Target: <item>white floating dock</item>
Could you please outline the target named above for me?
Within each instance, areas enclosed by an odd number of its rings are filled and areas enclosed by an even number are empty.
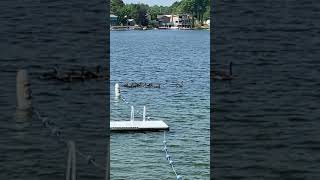
[[[143,116],[142,121],[135,121],[134,118],[134,108],[135,107],[131,106],[131,114],[130,121],[111,121],[110,124],[110,130],[113,131],[154,131],[165,130],[169,130],[169,127],[165,122],[161,121],[147,121],[146,118],[146,107],[144,106],[143,112]]]
[[[111,121],[110,124],[110,130],[113,131],[152,131],[165,130],[169,130],[169,126],[165,123],[162,121]]]

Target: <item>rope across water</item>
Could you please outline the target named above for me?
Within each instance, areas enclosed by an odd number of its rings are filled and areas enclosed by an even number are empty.
[[[57,126],[51,121],[47,118],[42,116],[37,110],[33,109],[34,113],[38,119],[42,121],[43,126],[49,129],[52,135],[56,137],[59,141],[65,143],[67,146],[69,141],[67,137],[64,136],[64,135],[58,126]],[[87,155],[79,150],[80,149],[76,149],[76,153],[86,160],[88,164],[91,164],[98,169],[105,170],[106,167],[103,166],[97,163],[93,157],[94,156],[88,155]]]
[[[176,176],[176,179],[179,180],[183,180],[183,177],[177,173],[176,168],[175,170],[174,162],[169,154],[169,152],[167,146],[166,136],[166,132],[164,130],[164,139],[163,144],[164,146],[163,151],[164,151],[166,155],[165,157],[168,162],[169,160],[169,165],[170,165],[173,171]]]
[[[43,126],[49,129],[52,135],[56,137],[59,141],[64,143],[67,145],[68,145],[69,139],[62,134],[62,132],[59,127],[54,124],[54,122],[50,121],[47,117],[43,117],[37,110],[33,109],[34,113],[38,119],[42,121]],[[166,157],[165,155],[166,160],[168,160],[171,167],[175,175],[177,180],[183,180],[183,177],[177,173],[176,168],[175,170],[174,162],[169,154],[169,152],[167,147],[166,134],[164,130],[164,138],[163,143],[164,147],[163,149],[165,153]],[[97,169],[106,170],[105,167],[97,163],[92,155],[87,155],[79,150],[80,149],[76,149],[76,153],[90,164],[97,168]],[[124,103],[128,105],[129,107],[129,103],[122,95],[120,96]]]
[[[175,168],[174,162],[169,154],[169,152],[167,146],[166,136],[166,132],[164,130],[164,138],[163,143],[164,147],[163,150],[165,153],[165,157],[168,162],[169,160],[169,165],[171,166],[172,170],[173,171],[175,175],[177,180],[183,180],[183,177],[177,173],[176,169]],[[122,93],[120,96],[120,97],[123,102],[130,107],[129,103],[123,95]],[[139,111],[136,112],[139,113]],[[150,117],[147,118],[150,119]]]

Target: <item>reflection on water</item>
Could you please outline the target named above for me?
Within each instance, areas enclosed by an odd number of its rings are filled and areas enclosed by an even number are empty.
[[[320,147],[319,138],[319,106],[320,100],[318,95],[320,71],[319,57],[320,53],[319,49],[320,7],[319,1],[313,0],[289,1],[257,1],[243,0],[241,1],[215,1],[216,20],[212,20],[217,24],[215,31],[214,48],[211,53],[215,62],[220,65],[233,62],[233,73],[235,77],[231,83],[217,82],[213,84],[215,115],[213,121],[213,161],[215,179],[299,179],[319,179],[319,172],[320,158],[318,151]],[[222,69],[221,65],[216,67]]]
[[[75,83],[66,83],[40,79],[41,74],[48,72],[56,65],[69,69],[81,66],[105,65],[106,37],[105,1],[91,1],[71,0],[66,3],[66,1],[22,1],[18,3],[11,1],[0,1],[4,10],[0,12],[1,27],[0,42],[1,51],[0,72],[1,76],[0,87],[0,108],[1,112],[0,123],[0,159],[1,163],[0,174],[0,179],[22,179],[26,180],[45,179],[49,180],[60,179],[65,179],[67,147],[56,139],[47,128],[44,128],[42,122],[37,119],[35,115],[16,110],[17,102],[16,82],[17,70],[22,69],[28,69],[30,84],[32,94],[32,107],[58,126],[68,138],[73,139],[80,150],[95,157],[99,164],[105,164],[106,150],[106,116],[106,83],[102,81],[90,81]],[[84,158],[77,157],[78,179],[104,179],[105,171],[91,167]],[[30,91],[23,91],[24,97],[28,97]],[[29,84],[24,84],[26,88]]]
[[[14,117],[15,123],[15,127],[13,128],[15,132],[16,135],[15,136],[16,138],[22,140],[24,139],[26,134],[31,126],[33,113],[32,114],[32,110],[21,110],[17,109],[14,115],[15,115],[15,119]]]

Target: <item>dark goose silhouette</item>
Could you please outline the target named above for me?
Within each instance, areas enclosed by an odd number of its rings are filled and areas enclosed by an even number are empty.
[[[78,80],[83,81],[86,79],[85,73],[86,73],[85,67],[81,67],[81,68],[80,72],[74,72],[74,70],[73,70],[70,72],[66,72],[63,74],[59,80],[61,80],[65,82],[67,82],[80,81]]]
[[[229,71],[228,73],[224,71],[213,71],[213,80],[232,80],[233,76],[232,75],[232,62],[230,62],[229,67]]]
[[[176,87],[183,87],[183,81],[180,82],[182,83],[178,83],[177,81]]]
[[[160,83],[155,83],[151,86],[154,88],[160,88]]]
[[[96,72],[86,71],[85,73],[85,77],[88,79],[96,79],[100,77],[100,73],[101,67],[99,64],[97,67],[96,65]]]
[[[54,67],[52,72],[48,72],[41,75],[40,78],[43,79],[51,80],[52,79],[57,79],[58,74],[58,70],[57,67]]]

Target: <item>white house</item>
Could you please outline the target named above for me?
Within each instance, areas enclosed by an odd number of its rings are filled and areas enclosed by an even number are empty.
[[[157,19],[159,23],[159,26],[174,27],[191,27],[191,19],[189,15],[185,14],[180,14],[182,15],[157,15]]]
[[[118,16],[114,15],[115,14],[110,14],[110,24],[111,26],[115,26],[118,25]]]
[[[206,23],[209,27],[210,25],[210,19],[209,19],[205,21],[205,25]]]
[[[135,20],[133,19],[128,19],[128,26],[135,26],[136,24]]]

